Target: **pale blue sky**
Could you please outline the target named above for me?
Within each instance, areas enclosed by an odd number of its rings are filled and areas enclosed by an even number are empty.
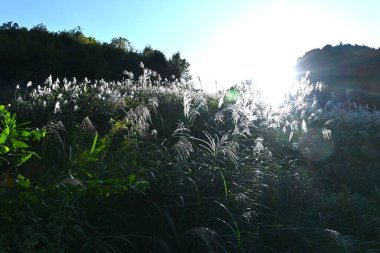
[[[293,63],[308,50],[330,44],[335,45],[340,42],[380,47],[380,0],[320,0],[316,1],[294,0],[129,0],[86,1],[80,0],[0,0],[0,22],[14,21],[20,25],[30,28],[40,23],[44,23],[50,31],[62,31],[81,26],[85,34],[101,41],[109,42],[113,37],[122,36],[130,40],[134,47],[141,51],[147,44],[162,51],[169,57],[178,50],[192,65],[193,74],[198,75],[209,84],[216,80],[222,86],[250,78],[263,83],[269,80],[273,84],[283,77]]]
[[[193,0],[189,1],[175,0],[109,0],[105,1],[95,0],[90,1],[76,0],[0,0],[0,22],[12,21],[17,22],[22,26],[30,28],[40,23],[44,23],[51,31],[69,30],[80,25],[86,35],[94,36],[97,40],[109,42],[113,37],[120,36],[128,38],[135,47],[141,50],[145,45],[149,44],[169,55],[179,50],[185,54],[191,55],[216,29],[221,29],[223,25],[247,8],[252,8],[252,1],[246,0],[238,0],[231,5],[232,1],[208,0]]]

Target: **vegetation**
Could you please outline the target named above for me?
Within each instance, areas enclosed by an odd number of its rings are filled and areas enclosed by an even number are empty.
[[[352,90],[375,96],[378,90],[372,90],[375,72],[370,68],[361,72],[362,58],[353,55],[369,55],[375,60],[378,50],[346,45],[311,51],[301,58],[297,67],[311,69],[311,76],[303,77],[281,107],[274,109],[263,101],[259,90],[244,83],[213,95],[194,89],[188,71],[189,65],[177,52],[168,60],[161,52],[148,46],[141,52],[137,52],[126,38],[116,37],[108,45],[85,36],[80,29],[55,33],[48,32],[43,24],[29,30],[9,21],[0,28],[0,83],[2,87],[0,113],[0,252],[252,252],[333,253],[338,252],[367,253],[380,252],[380,113],[371,103],[370,96],[360,100],[354,97]],[[338,93],[348,79],[346,91]],[[69,81],[63,76],[77,76]],[[361,75],[353,74],[356,66]],[[20,83],[12,88],[14,82]]]
[[[0,192],[0,251],[5,252],[269,252],[380,252],[380,194],[379,190],[380,176],[380,112],[362,107],[344,107],[332,101],[322,108],[315,99],[320,85],[310,83],[307,78],[302,79],[295,93],[278,109],[274,110],[261,99],[260,92],[244,84],[212,95],[193,89],[190,82],[163,79],[153,71],[141,68],[142,75],[136,78],[129,73],[120,81],[61,80],[50,77],[42,84],[29,84],[16,87],[11,104],[1,107],[0,145],[14,148],[11,154],[36,154],[26,162],[1,163],[2,181]],[[4,142],[11,121],[16,119],[17,112],[17,122],[30,122],[27,129],[15,128],[15,134]],[[26,145],[14,146],[16,140],[22,141]],[[10,161],[3,151],[0,158]]]
[[[327,45],[321,49],[315,49],[308,52],[302,57],[298,59],[297,68],[300,78],[310,71],[310,79],[313,83],[320,82],[324,83],[322,91],[318,96],[319,101],[323,106],[328,100],[332,99],[337,101],[344,102],[347,96],[354,102],[358,104],[380,107],[380,77],[379,73],[380,63],[380,48],[376,49],[357,45],[342,44],[335,46]]]
[[[52,75],[60,78],[72,76],[82,79],[86,77],[90,79],[121,80],[123,71],[127,70],[138,76],[142,74],[139,64],[143,61],[147,68],[157,71],[163,78],[169,78],[173,75],[177,78],[189,78],[189,63],[181,57],[178,51],[169,59],[161,52],[148,46],[141,52],[137,51],[126,38],[118,37],[112,39],[111,43],[101,43],[94,38],[85,36],[80,27],[68,31],[54,32],[49,32],[42,23],[30,29],[19,27],[18,23],[9,22],[0,26],[0,86],[7,86],[16,82],[25,83],[29,81],[41,83],[47,76]]]

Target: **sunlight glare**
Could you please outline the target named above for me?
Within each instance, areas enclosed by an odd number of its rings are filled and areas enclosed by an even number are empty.
[[[298,58],[311,49],[320,47],[332,42],[330,38],[336,38],[337,44],[341,38],[350,38],[350,29],[355,29],[326,14],[324,15],[316,10],[310,10],[289,6],[282,0],[273,5],[261,10],[252,10],[224,27],[214,35],[210,43],[200,53],[193,62],[193,76],[200,76],[203,84],[202,88],[214,93],[219,88],[226,88],[246,80],[252,80],[254,85],[260,88],[271,104],[278,105],[295,80],[294,66]],[[331,41],[326,40],[326,35]]]

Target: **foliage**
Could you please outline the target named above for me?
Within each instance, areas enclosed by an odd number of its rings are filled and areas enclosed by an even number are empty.
[[[116,37],[111,40],[111,44],[113,47],[121,49],[127,51],[132,51],[134,50],[129,40],[125,38],[121,37]]]
[[[210,94],[194,89],[191,82],[162,79],[157,73],[142,67],[142,75],[136,78],[128,71],[120,82],[61,80],[48,78],[46,82],[35,87],[23,85],[17,89],[10,107],[22,121],[31,121],[32,126],[46,129],[46,137],[42,143],[33,146],[33,151],[41,155],[41,159],[28,161],[29,170],[19,172],[13,188],[0,188],[0,251],[12,252],[230,252],[376,252],[380,246],[378,239],[380,230],[378,213],[380,200],[379,189],[379,112],[350,104],[348,108],[332,101],[322,108],[317,101],[319,86],[304,78],[280,108],[274,110],[264,102],[255,87],[242,84],[216,94]],[[148,48],[145,53],[154,55],[155,51]]]
[[[324,85],[321,93],[317,94],[318,101],[323,107],[328,100],[333,99],[340,102],[344,102],[348,94],[351,101],[365,106],[367,104],[371,107],[375,106],[380,107],[380,85],[379,87],[380,78],[378,71],[380,64],[380,48],[378,49],[357,45],[341,44],[335,46],[327,45],[321,49],[314,49],[308,52],[302,57],[298,59],[296,67],[299,79],[309,71],[311,83],[322,82]]]
[[[16,169],[16,167],[19,167],[27,161],[34,156],[39,157],[36,152],[31,151],[31,148],[28,142],[34,141],[38,141],[45,136],[45,132],[38,130],[34,130],[23,127],[24,124],[17,125],[16,120],[16,114],[12,114],[7,110],[6,110],[4,105],[0,105],[0,171],[3,176]]]
[[[34,83],[41,83],[47,76],[52,75],[62,79],[66,76],[74,76],[80,79],[87,77],[91,79],[121,80],[123,77],[122,72],[126,69],[138,76],[143,73],[139,67],[140,62],[144,62],[147,67],[156,71],[164,78],[169,78],[173,75],[177,78],[188,76],[189,63],[180,57],[179,53],[174,53],[171,59],[166,59],[165,55],[158,50],[153,50],[154,54],[148,55],[133,49],[132,45],[126,38],[120,37],[116,37],[109,43],[102,43],[91,37],[85,36],[80,27],[67,31],[55,32],[49,32],[42,23],[28,30],[27,28],[21,27],[17,23],[9,22],[0,26],[0,69],[2,70],[0,74],[0,86],[5,87],[18,83],[31,81]]]

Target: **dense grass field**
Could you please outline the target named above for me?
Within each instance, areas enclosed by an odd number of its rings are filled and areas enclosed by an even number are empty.
[[[194,89],[192,85],[179,80],[163,80],[154,72],[144,69],[141,77],[135,78],[126,72],[125,79],[119,82],[63,80],[53,80],[50,76],[44,84],[25,84],[18,86],[0,107],[0,252],[216,252],[301,253],[346,252],[369,253],[380,252],[380,112],[374,109],[362,107],[349,102],[339,103],[333,100],[321,107],[314,98],[320,84],[312,84],[304,78],[279,109],[274,109],[263,100],[259,91],[244,83],[216,94],[210,94]]]

